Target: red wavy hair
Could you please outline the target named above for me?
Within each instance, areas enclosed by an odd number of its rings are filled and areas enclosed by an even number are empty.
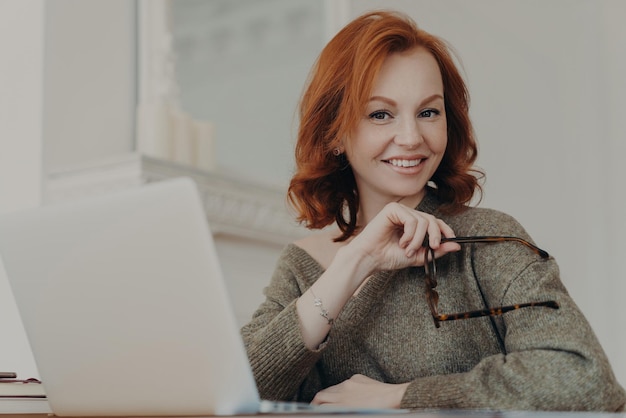
[[[448,140],[446,151],[438,168],[430,180],[435,186],[434,190],[443,203],[442,211],[451,214],[464,210],[476,191],[482,191],[478,180],[485,175],[473,167],[478,151],[469,114],[469,93],[445,41],[418,28],[414,21],[404,14],[386,11],[375,11],[357,18],[342,29],[324,48],[313,67],[299,105],[299,128],[295,152],[296,170],[288,189],[288,200],[298,213],[297,220],[312,229],[319,229],[336,222],[342,232],[337,241],[346,240],[355,233],[359,200],[358,192],[352,170],[344,156],[334,156],[332,150],[341,145],[341,139],[347,137],[355,128],[367,103],[377,75],[385,59],[392,53],[405,51],[418,47],[426,48],[437,60],[443,81]]]

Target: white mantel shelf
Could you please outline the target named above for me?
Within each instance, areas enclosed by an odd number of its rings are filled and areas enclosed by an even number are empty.
[[[193,179],[197,184],[210,226],[214,235],[224,234],[283,245],[305,234],[306,229],[297,225],[287,207],[284,190],[251,182],[215,172],[204,171],[190,166],[153,158],[134,153],[50,173],[47,179],[44,200],[45,204],[105,193],[146,183],[184,176]]]

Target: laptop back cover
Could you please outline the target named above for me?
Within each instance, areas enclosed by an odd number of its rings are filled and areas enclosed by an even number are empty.
[[[208,228],[195,185],[191,180],[182,178],[152,184],[103,196],[6,215],[0,217],[0,251],[52,410],[57,415],[198,415],[252,413],[258,410],[259,399],[222,276],[213,240]]]

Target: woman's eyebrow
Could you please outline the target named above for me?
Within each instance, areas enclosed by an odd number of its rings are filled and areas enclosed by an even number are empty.
[[[421,105],[422,105],[438,100],[444,101],[444,96],[438,93],[435,93],[425,98],[421,103]]]
[[[378,101],[386,103],[392,106],[395,106],[397,103],[393,100],[389,98],[382,96],[373,96],[367,101],[370,103],[376,101]]]
[[[389,104],[391,106],[397,106],[397,102],[394,100],[384,96],[372,96],[368,102],[371,103],[371,102],[378,101]],[[443,94],[435,93],[425,98],[420,102],[420,107],[428,103],[432,102],[436,100],[444,100]]]

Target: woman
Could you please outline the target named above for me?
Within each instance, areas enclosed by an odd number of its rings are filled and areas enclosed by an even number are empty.
[[[407,16],[390,12],[373,12],[355,19],[334,37],[320,55],[301,101],[295,172],[288,195],[303,224],[320,231],[285,247],[266,292],[266,299],[242,331],[259,390],[263,398],[377,407],[579,410],[623,410],[626,399],[591,328],[562,285],[555,260],[534,246],[524,229],[512,218],[498,211],[468,207],[476,192],[480,192],[480,173],[472,168],[478,152],[468,114],[468,91],[443,41],[417,28]],[[466,315],[444,315],[464,311],[483,311]]]

